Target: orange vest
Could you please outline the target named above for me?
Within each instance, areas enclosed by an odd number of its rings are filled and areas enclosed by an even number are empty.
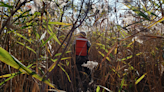
[[[82,37],[78,37],[77,39],[76,37],[76,55],[83,56],[87,56],[87,42],[88,40],[87,39]]]

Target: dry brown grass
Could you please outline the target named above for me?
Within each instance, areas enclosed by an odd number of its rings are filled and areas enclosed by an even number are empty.
[[[91,92],[95,92],[97,85],[103,86],[109,89],[114,92],[123,92],[121,91],[130,92],[164,92],[164,79],[163,68],[160,66],[164,66],[163,57],[164,59],[164,55],[163,48],[164,50],[163,34],[156,29],[150,29],[154,31],[145,35],[144,32],[140,32],[137,36],[140,36],[144,40],[143,44],[136,42],[138,41],[133,42],[132,39],[136,35],[132,35],[137,32],[136,31],[135,25],[132,25],[130,30],[126,31],[115,24],[111,22],[106,24],[105,26],[99,26],[96,24],[92,26],[94,30],[93,29],[88,33],[87,37],[92,44],[90,51],[89,59],[98,62],[99,64],[94,70],[93,74],[93,78],[94,82],[88,87]],[[56,56],[53,56],[52,52],[57,52],[59,45],[53,37],[50,41],[52,49],[49,48],[47,42],[44,47],[40,47],[41,43],[37,40],[40,38],[36,36],[43,34],[47,29],[43,28],[39,25],[34,25],[30,28],[31,33],[27,32],[27,30],[17,30],[16,32],[22,35],[28,39],[33,39],[33,43],[31,43],[19,36],[16,36],[11,30],[7,30],[8,33],[3,32],[0,36],[0,46],[6,50],[27,66],[33,63],[31,69],[39,74],[39,75],[44,76],[48,69],[53,63],[51,59],[58,59],[60,55]],[[50,81],[54,84],[57,89],[64,90],[67,92],[76,92],[80,87],[83,88],[80,84],[84,83],[84,80],[81,80],[80,83],[76,83],[79,77],[75,63],[75,56],[70,52],[65,54],[61,57],[72,57],[60,61],[57,67],[54,72],[50,74]],[[31,75],[19,74],[12,79],[6,82],[0,86],[0,92],[40,92],[42,88],[43,83],[31,77]],[[13,68],[10,69],[9,66],[1,62],[0,63],[0,75],[18,72],[19,71]],[[64,32],[68,32],[70,29],[70,27],[62,28],[62,32],[59,37],[59,41],[62,42],[66,36]],[[73,35],[71,40],[71,44],[67,47],[67,51],[71,51],[72,51],[72,44],[75,37]],[[57,33],[58,30],[56,28],[60,26],[51,26],[52,32]],[[62,53],[65,45],[64,45],[59,49],[58,53]],[[51,36],[48,33],[43,40],[45,41]],[[142,23],[136,25],[142,28],[145,28]],[[35,51],[37,54],[25,47],[28,46]],[[48,89],[51,89],[51,87],[46,86],[46,92],[48,92]],[[0,83],[6,79],[8,78],[1,78]],[[24,46],[19,44],[18,42],[23,42]],[[33,21],[39,24],[41,24],[40,22]],[[128,39],[123,40],[119,39],[127,38]],[[105,89],[101,88],[101,92]],[[148,23],[149,26],[152,23]],[[48,58],[44,58],[45,55]],[[109,55],[105,57],[108,53]],[[69,80],[70,77],[71,83]],[[56,19],[59,17],[55,17]],[[102,24],[102,20],[100,24]],[[68,78],[67,73],[69,76]],[[85,78],[88,79],[88,77]]]
[[[131,42],[131,38],[127,40],[120,42],[118,46],[110,53],[112,54],[107,57],[111,60],[109,62],[106,57],[105,62],[101,63],[104,57],[102,54],[106,55],[107,53],[117,41],[117,39],[109,33],[104,38],[105,33],[100,33],[103,35],[94,34],[94,30],[92,36],[90,39],[92,44],[90,52],[90,60],[94,60],[103,66],[102,67],[98,66],[95,69],[93,75],[94,83],[89,87],[92,91],[96,89],[96,85],[102,85],[115,92],[123,90],[129,92],[163,92],[163,75],[161,72],[160,66],[163,62],[163,38],[150,38],[142,44],[135,42],[129,45],[132,41]],[[62,57],[72,57],[72,59],[63,60],[59,63],[65,70],[68,74],[71,80],[70,83],[65,73],[60,67],[56,68],[55,72],[52,73],[50,80],[55,84],[56,88],[70,92],[76,92],[79,87],[76,81],[78,77],[76,66],[73,59],[73,54],[69,53]],[[12,79],[12,87],[10,82],[11,80],[7,82],[1,86],[1,91],[5,92],[9,92],[11,86],[13,92],[36,92],[40,91],[40,86],[41,88],[42,83],[34,79],[29,75],[24,75],[20,74]],[[10,39],[6,38],[0,43],[5,43],[1,46],[9,50],[9,52],[22,61],[26,65],[28,65],[36,62],[36,55],[23,46],[16,43],[11,34],[10,35],[6,34],[6,35],[11,36]],[[53,63],[48,60],[38,60],[39,68],[46,73],[46,69],[41,66],[47,64],[42,62],[45,61],[50,65]],[[1,75],[9,73],[8,66],[2,62],[0,71]],[[145,72],[146,75],[136,86],[135,83]],[[29,44],[29,46],[35,50],[36,49],[35,45]],[[11,68],[11,72],[15,72],[18,70]],[[72,46],[70,45],[67,50],[70,51]],[[128,68],[127,72],[123,71]],[[41,71],[37,72],[42,75]],[[2,82],[5,78],[2,78],[1,81]],[[40,48],[41,52],[44,49]],[[136,54],[141,53],[140,56]],[[125,60],[119,61],[124,58]],[[52,44],[53,47],[56,44]],[[108,40],[107,38],[112,38]],[[122,79],[124,81],[122,84]],[[50,56],[48,53],[47,51],[48,56]],[[35,67],[32,69],[35,70]],[[105,43],[104,39],[106,39]]]

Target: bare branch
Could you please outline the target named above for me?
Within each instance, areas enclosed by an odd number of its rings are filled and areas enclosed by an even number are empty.
[[[18,11],[16,10],[19,10],[21,6],[26,5],[24,4],[28,1],[26,0],[18,6],[11,14],[9,18],[8,16],[8,18],[3,24],[1,29],[0,30],[0,36],[4,28],[8,23],[9,22],[11,17]]]

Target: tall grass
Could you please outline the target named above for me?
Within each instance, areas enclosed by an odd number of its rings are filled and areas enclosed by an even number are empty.
[[[109,22],[108,16],[102,13],[101,17],[94,20],[96,20],[93,26],[90,26],[90,31],[87,31],[87,37],[90,41],[92,45],[89,51],[89,59],[97,62],[100,64],[93,70],[93,78],[94,82],[87,87],[91,92],[95,92],[97,87],[100,87],[100,92],[108,89],[114,92],[120,92],[124,91],[129,92],[163,92],[164,90],[163,59],[164,56],[163,51],[163,33],[156,29],[152,29],[153,25],[162,22],[163,18],[159,19],[158,17],[152,22],[148,21],[146,25],[142,22],[134,23],[135,26],[130,26],[130,29],[126,30],[122,27],[117,25],[113,22]],[[66,34],[72,28],[71,24],[67,24],[62,22],[54,22],[48,23],[49,18],[46,16],[41,21],[41,14],[34,13],[30,20],[26,17],[21,19],[16,20],[15,26],[10,27],[5,29],[0,36],[0,46],[14,56],[25,65],[29,67],[39,75],[45,77],[49,71],[49,67],[57,62],[57,61],[65,47],[67,43],[68,39],[67,38],[62,47],[61,44],[66,36]],[[53,90],[63,90],[67,92],[77,92],[79,88],[83,89],[82,84],[86,82],[83,80],[79,80],[80,77],[75,63],[75,55],[72,54],[72,44],[76,36],[76,30],[69,44],[59,63],[57,64],[55,69],[50,75],[49,79],[52,84],[57,88]],[[11,68],[6,64],[0,61],[0,83],[4,82],[0,87],[0,92],[7,92],[11,91],[18,92],[40,92],[42,88],[44,83],[37,80],[30,75],[24,74],[20,74],[18,69]],[[148,18],[155,15],[148,16],[144,15],[139,10],[135,14],[141,18],[135,20],[143,19],[148,20]],[[143,44],[136,41],[131,41],[136,35],[139,39],[143,40]],[[18,73],[18,74],[13,76],[12,80],[9,80],[10,76],[5,74]],[[140,28],[145,28],[139,32],[135,30],[136,26]],[[47,32],[45,37],[39,41],[39,40],[44,32]],[[47,90],[54,89],[49,86],[45,86],[46,90],[45,92],[49,91]],[[127,5],[128,7],[132,7],[131,10],[135,11],[136,7],[131,5]],[[108,21],[104,27],[103,25],[103,21]],[[85,73],[84,74],[87,81],[89,79]],[[49,17],[54,18],[58,19],[58,16]],[[101,24],[98,27],[96,23]],[[27,14],[28,17],[32,15]],[[28,21],[33,20],[32,23]],[[60,32],[58,28],[61,28]],[[57,54],[55,52],[58,50]],[[2,17],[9,18],[4,16]],[[103,19],[107,18],[107,20]],[[60,47],[62,48],[58,49]]]

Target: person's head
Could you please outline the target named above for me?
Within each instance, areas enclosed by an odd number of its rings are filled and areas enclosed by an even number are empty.
[[[80,32],[79,36],[80,35],[82,37],[86,37],[86,33],[84,32]]]

